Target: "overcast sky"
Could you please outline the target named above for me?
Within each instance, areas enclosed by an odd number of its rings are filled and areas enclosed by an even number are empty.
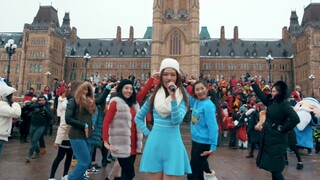
[[[0,0],[1,13],[0,20],[0,32],[22,32],[24,23],[31,23],[39,9],[39,5],[51,5],[58,10],[59,21],[61,26],[63,17],[65,12],[70,12],[71,26],[76,27],[80,38],[115,38],[117,26],[121,26],[122,32],[122,37],[129,37],[129,26],[134,26],[134,38],[142,38],[148,26],[152,26],[152,18],[153,0]],[[320,4],[320,0],[200,0],[200,26],[207,26],[212,39],[220,37],[220,27],[225,25],[226,38],[232,38],[234,26],[238,26],[239,32],[239,38],[281,38],[281,31],[284,26],[289,26],[289,19],[292,10],[296,10],[300,24],[302,19],[304,8],[308,6],[311,2]]]

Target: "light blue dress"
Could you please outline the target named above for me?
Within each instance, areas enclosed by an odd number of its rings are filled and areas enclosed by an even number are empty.
[[[140,172],[153,173],[162,172],[167,175],[178,176],[182,176],[186,174],[191,174],[191,170],[190,163],[187,152],[182,140],[180,130],[180,125],[186,113],[187,109],[186,105],[183,99],[179,106],[176,101],[171,101],[171,115],[165,118],[161,117],[153,108],[153,113],[154,123],[152,131],[150,132],[145,125],[144,120],[149,111],[150,103],[150,99],[148,99],[136,115],[135,120],[137,127],[142,131],[144,135],[149,135],[148,139],[147,139],[140,164]]]

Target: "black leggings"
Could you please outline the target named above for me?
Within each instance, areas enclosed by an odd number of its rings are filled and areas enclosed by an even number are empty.
[[[283,176],[282,172],[271,172],[272,174],[272,180],[285,180],[284,176]]]
[[[71,147],[69,148],[65,148],[59,147],[57,156],[53,162],[51,169],[50,178],[54,178],[55,176],[56,171],[60,163],[63,159],[66,154],[66,159],[64,164],[64,168],[63,175],[64,176],[68,174],[68,171],[70,167],[73,153],[73,151]]]
[[[297,158],[298,162],[301,162],[301,158],[300,153],[297,147],[295,146],[297,145],[291,145],[289,148],[293,151],[294,151],[295,154]],[[287,154],[286,152],[285,160],[288,160],[287,155]]]
[[[129,157],[125,158],[117,158],[119,163],[121,167],[121,180],[132,180],[134,178],[135,174],[134,163],[135,163],[136,155],[130,155]]]
[[[208,156],[201,156],[201,152],[202,153],[205,151],[209,151],[210,149],[210,144],[203,144],[192,141],[191,155],[191,159],[190,163],[192,171],[192,174],[188,174],[187,176],[188,180],[196,180],[194,179],[200,180],[204,180],[203,172],[208,170],[209,167],[208,162],[207,160]],[[210,171],[211,173],[211,170]]]

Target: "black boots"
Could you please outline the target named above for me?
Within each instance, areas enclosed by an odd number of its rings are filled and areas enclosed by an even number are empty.
[[[303,166],[302,162],[298,162],[296,169],[298,170],[302,170],[304,166]]]

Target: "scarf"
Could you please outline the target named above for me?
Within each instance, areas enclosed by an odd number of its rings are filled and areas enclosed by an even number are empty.
[[[171,96],[166,97],[165,91],[162,86],[156,94],[154,102],[154,107],[156,111],[157,111],[160,116],[164,118],[170,115],[171,113],[171,103],[172,99]],[[175,92],[177,103],[180,104],[183,98],[183,96],[179,88],[177,88],[177,89]]]

